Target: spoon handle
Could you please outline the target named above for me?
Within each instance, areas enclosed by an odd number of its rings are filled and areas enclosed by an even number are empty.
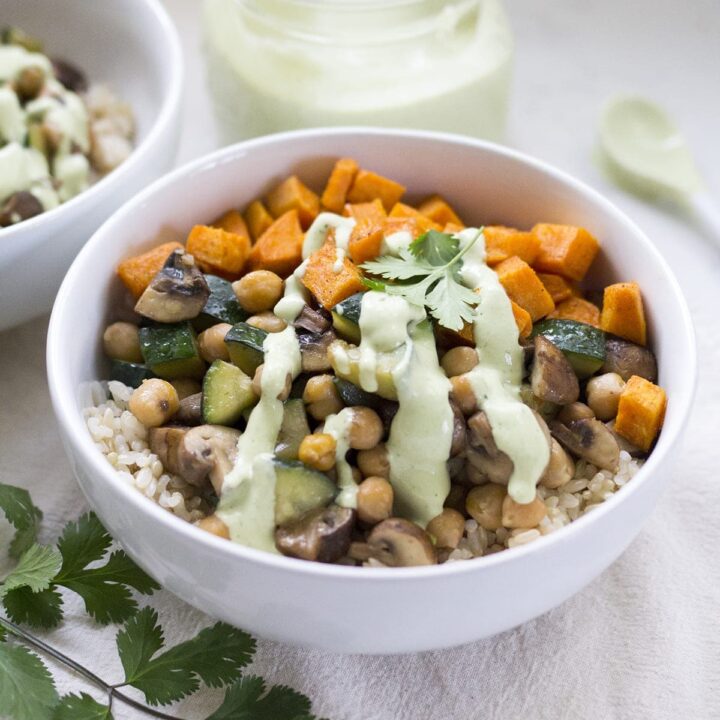
[[[691,213],[700,231],[708,238],[712,240],[720,247],[720,210],[716,201],[705,191],[695,193],[689,198]]]

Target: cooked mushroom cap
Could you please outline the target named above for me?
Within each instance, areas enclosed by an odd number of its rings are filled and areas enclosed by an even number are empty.
[[[331,366],[328,356],[327,351],[330,345],[336,338],[335,334],[332,330],[328,330],[320,334],[311,333],[298,334],[298,342],[300,347],[302,362],[302,372],[319,372],[330,370]]]
[[[334,562],[346,554],[350,546],[352,531],[354,527],[356,512],[351,509],[332,505],[326,508],[319,508],[308,513],[294,523],[277,528],[275,532],[276,547],[285,555],[302,559],[323,562]]]
[[[368,537],[367,542],[373,557],[386,565],[394,567],[405,566],[414,566],[435,564],[437,560],[434,546],[426,532],[410,521],[400,518],[389,518],[375,526]]]
[[[579,396],[579,384],[578,379],[572,367],[562,351],[542,335],[536,335],[534,342],[534,356],[530,380],[532,391],[535,396],[544,401],[565,405],[576,401]]]
[[[605,343],[606,359],[601,369],[601,373],[616,373],[621,376],[627,382],[632,375],[637,375],[653,382],[657,379],[657,365],[655,356],[651,350],[618,337],[608,336]]]
[[[154,277],[139,299],[135,307],[136,312],[155,321],[169,323],[195,318],[202,310],[209,296],[209,288],[204,276],[197,267],[193,257],[179,249],[172,252],[164,266]]]
[[[202,391],[183,398],[180,402],[179,409],[175,417],[175,421],[188,426],[196,426],[202,424]]]
[[[232,469],[236,451],[237,442],[241,433],[237,430],[222,426],[205,424],[191,429],[186,432],[179,446],[177,455],[179,474],[189,483],[198,486],[203,486],[209,477],[212,486],[219,495],[225,475]]]
[[[549,426],[553,436],[571,453],[601,468],[615,472],[619,464],[619,449],[617,441],[609,429],[601,422],[595,419],[584,418],[572,421],[566,425],[558,421],[552,421]]]
[[[151,428],[149,431],[149,445],[152,452],[157,455],[167,472],[178,474],[181,472],[178,460],[178,454],[182,441],[190,428],[184,427],[168,426],[164,427]]]

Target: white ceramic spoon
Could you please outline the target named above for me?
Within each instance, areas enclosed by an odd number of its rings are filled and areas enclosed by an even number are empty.
[[[716,204],[705,189],[688,146],[684,137],[662,109],[650,101],[636,97],[620,97],[608,102],[602,113],[599,132],[600,146],[609,169],[618,182],[632,191],[647,197],[669,199],[686,207],[704,232],[720,246],[720,213]]]

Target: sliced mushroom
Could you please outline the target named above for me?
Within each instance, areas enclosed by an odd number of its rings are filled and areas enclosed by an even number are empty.
[[[167,323],[178,322],[195,318],[203,308],[209,296],[209,289],[205,278],[196,265],[193,256],[179,249],[172,252],[162,268],[154,277],[139,299],[135,307],[136,312],[155,321]]]
[[[563,407],[557,415],[556,419],[564,424],[568,424],[572,421],[587,418],[591,419],[595,417],[595,414],[589,406],[581,402],[575,402]]]
[[[321,372],[332,369],[329,361],[327,352],[330,345],[336,338],[335,334],[331,329],[321,334],[311,333],[306,333],[298,335],[298,342],[300,347],[303,372]]]
[[[181,473],[178,457],[180,446],[189,428],[185,427],[165,426],[163,427],[151,428],[149,431],[149,445],[152,452],[157,455],[167,472],[177,474]]]
[[[208,477],[216,493],[220,493],[225,475],[231,470],[235,459],[237,442],[241,433],[237,430],[223,426],[206,424],[188,430],[183,437],[178,449],[178,473],[189,483],[196,486],[204,486]]]
[[[465,419],[463,413],[455,403],[451,401],[451,407],[453,411],[453,429],[450,453],[451,459],[463,453],[466,448],[467,442],[467,429]]]
[[[579,384],[578,379],[572,367],[562,351],[542,335],[536,335],[534,342],[534,355],[530,380],[532,391],[535,396],[541,400],[561,405],[569,404],[576,401],[579,396]]]
[[[329,316],[321,311],[315,310],[306,304],[299,315],[295,320],[293,324],[296,328],[316,334],[322,334],[331,328],[331,322]]]
[[[372,557],[386,565],[393,567],[415,566],[436,564],[437,560],[435,549],[427,533],[410,521],[400,518],[389,518],[375,526],[368,537],[367,541]]]
[[[174,420],[186,426],[196,426],[202,424],[202,393],[200,392],[188,396],[180,400],[180,406]]]
[[[43,207],[39,200],[30,191],[19,191],[9,196],[0,209],[0,226],[5,227],[17,223],[35,216],[43,212]]]
[[[627,382],[632,375],[637,375],[653,382],[657,379],[657,363],[653,352],[646,348],[618,337],[608,336],[605,343],[606,357],[600,372],[605,373],[616,373],[621,376]]]
[[[350,546],[356,513],[351,509],[332,505],[326,508],[319,508],[308,513],[294,523],[277,528],[275,532],[276,547],[285,555],[302,559],[323,562],[333,562],[346,555]]]
[[[609,429],[601,422],[595,419],[584,418],[572,421],[566,425],[558,421],[552,421],[549,426],[553,436],[571,453],[603,469],[615,472],[619,464],[619,449],[617,441]]]
[[[465,474],[465,457],[463,453],[450,458],[446,463],[448,474],[452,480],[459,478]]]
[[[498,448],[492,434],[492,430],[485,411],[477,411],[468,420],[468,441],[470,446],[467,453],[467,457],[470,466],[469,473],[469,480],[476,485],[481,479],[506,486],[515,466],[509,456]]]

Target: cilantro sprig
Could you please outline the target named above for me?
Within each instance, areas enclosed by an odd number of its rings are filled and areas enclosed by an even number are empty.
[[[251,662],[257,645],[250,634],[221,622],[201,630],[197,636],[165,649],[164,633],[156,611],[150,607],[139,609],[132,591],[150,595],[158,586],[120,550],[107,556],[112,540],[95,515],[88,513],[65,527],[56,547],[37,545],[37,522],[42,516],[26,491],[0,484],[0,506],[17,530],[9,551],[23,550],[14,569],[0,582],[0,597],[9,619],[0,616],[0,717],[16,720],[113,720],[113,702],[122,702],[157,718],[173,718],[153,707],[173,703],[198,691],[203,686],[227,689],[221,706],[206,720],[314,720],[309,699],[286,686],[267,687],[261,677],[242,675],[242,670]],[[124,677],[120,682],[110,683],[22,628],[21,624],[52,628],[62,620],[62,587],[82,596],[87,611],[97,623],[124,622],[115,639]],[[48,655],[84,677],[103,692],[108,702],[101,702],[85,692],[58,697],[52,674],[40,656]],[[147,706],[124,693],[126,686],[142,692]]]
[[[461,283],[462,258],[483,234],[481,229],[462,249],[458,238],[454,235],[433,230],[426,232],[411,243],[407,249],[402,248],[397,257],[388,255],[364,263],[361,267],[370,274],[393,282],[383,284],[372,278],[366,278],[366,284],[369,288],[404,297],[408,302],[421,307],[425,306],[438,323],[449,329],[459,331],[466,322],[471,322],[473,318],[473,307],[478,303],[478,295]]]

